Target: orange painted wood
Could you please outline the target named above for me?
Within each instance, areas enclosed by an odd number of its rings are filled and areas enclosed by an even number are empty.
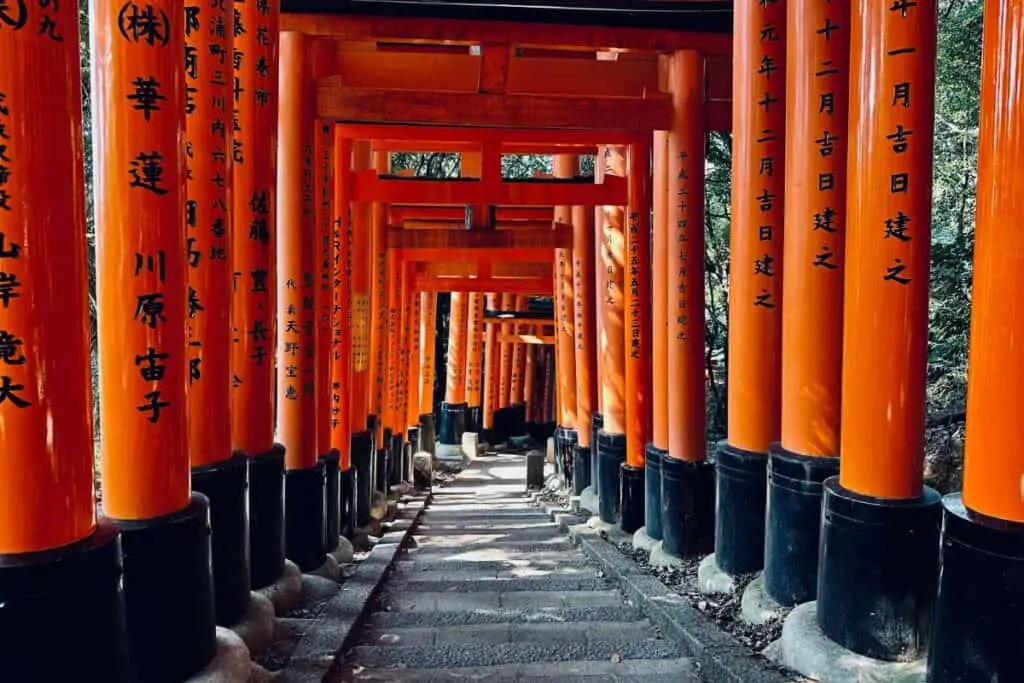
[[[517,342],[512,344],[512,370],[510,382],[510,404],[524,403],[525,373],[526,362],[525,357],[525,347],[523,343]],[[525,310],[527,305],[526,296],[522,294],[516,294],[514,301],[514,310]],[[518,324],[512,324],[514,334],[524,334],[524,326]]]
[[[625,340],[625,356],[627,464],[633,467],[643,467],[645,459],[645,447],[651,436],[652,403],[651,354],[651,216],[650,212],[652,192],[651,181],[651,138],[646,137],[636,141],[627,148],[627,160],[630,188],[630,203],[628,209],[628,226],[626,236],[626,263],[624,276]]]
[[[668,450],[668,365],[667,354],[668,332],[669,254],[674,245],[670,239],[669,224],[669,197],[668,134],[660,131],[654,133],[653,160],[653,193],[652,200],[653,212],[652,237],[653,243],[652,310],[652,331],[651,346],[653,359],[652,396],[652,442],[657,448]]]
[[[420,333],[420,414],[429,414],[433,412],[433,405],[436,353],[436,293],[424,290],[420,295],[421,300]]]
[[[387,294],[386,301],[387,309],[386,356],[382,369],[384,385],[384,403],[385,427],[390,427],[393,433],[397,433],[401,429],[400,408],[401,322],[404,285],[403,277],[404,269],[394,251],[386,251],[387,271],[385,290]]]
[[[561,226],[556,229],[527,229],[511,231],[469,231],[455,232],[443,230],[429,231],[409,231],[393,229],[387,231],[387,248],[403,250],[406,260],[419,260],[411,255],[425,249],[445,249],[449,254],[447,260],[463,258],[454,254],[461,250],[472,251],[482,258],[491,250],[506,249],[508,262],[537,262],[551,259],[550,249],[571,247],[572,232],[570,226]]]
[[[514,333],[498,335],[497,340],[498,343],[506,342],[514,344],[541,345],[549,345],[554,346],[556,343],[556,334],[540,334],[528,332],[514,332]]]
[[[559,400],[556,407],[559,426],[572,429],[576,426],[576,399],[575,386],[576,380],[574,338],[574,302],[572,272],[572,249],[555,249],[554,271],[555,283],[554,295],[556,342],[556,376]],[[556,155],[553,160],[553,169],[555,178],[571,178],[575,176],[579,167],[579,158],[574,155]],[[572,219],[572,205],[559,205],[554,207],[554,222],[561,226],[570,226]]]
[[[44,11],[33,3],[28,11],[33,22],[15,30],[5,24],[0,35],[0,126],[3,130],[0,189],[0,269],[3,273],[2,318],[3,359],[0,368],[0,449],[0,555],[55,549],[89,536],[96,529],[93,450],[93,419],[87,298],[86,239],[78,11],[75,3],[53,4]],[[135,324],[126,311],[109,310],[111,334]],[[135,113],[119,101],[110,118],[125,121]],[[109,359],[117,367],[132,368],[131,350]],[[53,23],[53,31],[37,31],[37,25],[44,17]],[[125,253],[122,265],[128,269],[131,255]],[[7,9],[18,12],[16,2]],[[175,117],[164,120],[173,126]]]
[[[279,341],[277,347],[277,437],[286,448],[286,469],[291,470],[309,469],[317,465],[316,373],[317,317],[315,303],[319,237],[316,216],[315,156],[314,152],[316,128],[312,103],[312,81],[307,76],[311,59],[309,38],[300,34],[285,31],[281,36],[281,54],[278,167],[278,216],[280,223],[280,234],[277,244],[279,275],[277,283],[279,307],[278,312]]]
[[[467,53],[459,54],[337,50],[335,57],[335,63],[332,75],[339,75],[341,80],[347,87],[398,90],[475,93],[478,86],[481,58]]]
[[[605,214],[603,206],[594,206],[594,232],[593,236],[595,257],[595,290],[593,299],[595,311],[595,326],[596,364],[597,406],[602,415],[604,411],[604,393],[603,389],[604,375],[604,303],[607,293],[607,268],[604,262],[604,236]],[[594,183],[601,183],[605,180],[607,163],[603,147],[598,147],[594,163]]]
[[[330,383],[328,421],[330,432],[330,447],[339,452],[339,467],[343,471],[351,467],[351,438],[353,431],[363,431],[365,422],[352,428],[353,404],[361,398],[356,392],[353,383],[352,334],[353,255],[352,251],[353,235],[352,189],[353,141],[342,136],[338,130],[333,130],[329,143],[333,149],[332,197],[330,207],[332,212],[331,229],[331,259],[329,263],[329,289],[331,296],[329,315],[330,325],[329,368]]]
[[[857,0],[852,6],[849,137],[847,197],[846,270],[844,293],[844,314],[840,484],[854,492],[879,498],[904,499],[919,496],[922,491],[927,347],[932,155],[937,10],[935,2],[921,2],[903,11],[889,11],[889,5]],[[889,135],[912,132],[902,143]],[[891,53],[913,47],[915,51]]]
[[[549,296],[553,290],[554,282],[552,278],[437,278],[421,276],[416,280],[416,288],[420,291],[443,292],[460,292],[464,293],[492,291],[498,289],[506,293],[519,294],[531,296]]]
[[[509,342],[500,342],[500,349],[501,353],[499,373],[499,389],[497,407],[504,408],[510,405],[511,387],[511,380],[513,368],[513,344]],[[501,290],[500,311],[515,311],[515,296],[507,291]],[[498,336],[511,335],[513,331],[513,324],[504,322],[498,329]]]
[[[506,92],[508,83],[511,54],[512,50],[507,43],[486,43],[481,46],[481,67],[479,77],[479,91],[483,93],[502,94]]]
[[[481,205],[480,204],[548,207],[558,205],[592,205],[610,202],[623,202],[627,200],[628,189],[623,181],[611,178],[605,186],[586,183],[543,180],[507,182],[488,184],[484,182],[432,180],[401,178],[381,178],[374,172],[365,171],[355,174],[356,201],[413,204]]]
[[[355,122],[347,121],[336,124],[345,126],[346,134],[358,140],[373,140],[375,145],[396,144],[403,141],[407,142],[435,144],[446,143],[496,143],[504,153],[513,153],[505,148],[517,145],[551,145],[556,147],[566,145],[626,144],[632,135],[628,132],[606,128],[590,130],[552,130],[540,128],[526,128],[493,126],[483,127],[461,127],[448,123],[426,128],[415,125],[373,122]]]
[[[370,400],[369,413],[378,417],[377,442],[382,442],[384,423],[384,371],[386,362],[388,309],[386,291],[387,284],[386,231],[384,222],[386,207],[378,201],[371,205],[370,257],[371,261],[370,340],[370,364],[369,368]],[[373,152],[373,167],[376,172],[386,172],[389,168],[389,160],[386,154],[379,152]],[[359,201],[357,192],[355,198]]]
[[[668,138],[668,240],[672,248],[669,255],[667,286],[667,310],[668,450],[668,456],[691,462],[703,461],[707,454],[705,384],[704,279],[704,154],[706,135],[700,108],[692,105],[702,100],[703,84],[700,55],[692,51],[679,51],[674,56],[671,78],[677,118]]]
[[[484,292],[473,292],[468,294],[467,319],[467,342],[465,381],[465,399],[469,407],[482,407],[483,371],[483,326]]]
[[[409,351],[407,381],[406,426],[418,426],[421,402],[421,325],[423,298],[423,293],[415,288],[415,280],[410,274],[410,307],[406,333],[409,339]]]
[[[232,107],[231,126],[231,265],[233,272],[240,274],[234,284],[232,306],[232,447],[251,456],[267,453],[274,445],[275,366],[274,359],[277,302],[276,223],[278,60],[278,6],[271,2],[263,11],[257,3],[240,3],[236,15],[249,30],[233,38],[231,65],[239,90]]]
[[[449,339],[446,363],[447,371],[446,382],[445,401],[454,404],[465,402],[465,386],[466,356],[467,347],[466,340],[468,325],[468,295],[461,292],[452,292],[450,308]]]
[[[593,208],[588,206],[572,206],[573,241],[572,260],[574,308],[574,350],[576,377],[577,434],[580,445],[586,447],[590,446],[592,412],[597,409],[597,383],[594,273],[596,269],[594,214]]]
[[[507,90],[511,94],[540,95],[555,95],[569,97],[639,98],[659,94],[657,62],[604,61],[551,57],[516,57],[510,61]]]
[[[593,97],[564,97],[544,95],[513,95],[436,92],[428,90],[400,91],[346,86],[341,77],[329,77],[319,80],[317,112],[319,117],[354,122],[508,127],[519,128],[618,130],[645,132],[667,128],[671,118],[671,103],[664,94],[653,94],[642,100]]]
[[[603,356],[600,381],[603,400],[604,431],[613,434],[626,434],[626,391],[625,368],[626,359],[625,294],[625,272],[628,257],[627,253],[625,215],[624,207],[607,205],[602,207],[602,219],[601,228],[603,237],[600,267],[604,269],[605,288],[603,292],[601,314],[603,318],[600,346]],[[605,181],[609,175],[625,176],[625,147],[608,147],[605,153]]]
[[[428,19],[366,16],[288,13],[283,19],[283,28],[349,41],[379,40],[462,43],[466,44],[495,43],[513,44],[524,47],[542,47],[557,46],[564,49],[590,50],[617,48],[624,50],[663,51],[686,48],[698,50],[706,54],[729,55],[732,49],[728,34],[666,30],[639,29],[627,27],[604,27],[518,22]]]
[[[850,20],[847,0],[791,0],[787,30],[787,133],[785,219],[787,227],[783,263],[781,422],[781,445],[789,451],[806,455],[831,457],[839,455],[840,402],[842,361],[844,235],[846,219],[846,179]],[[817,32],[824,25],[837,26],[826,36]],[[832,73],[820,75],[824,61],[830,63]],[[826,147],[815,140],[824,140],[826,130],[829,138]],[[832,98],[822,107],[823,98]]]
[[[352,262],[351,286],[352,388],[351,392],[350,421],[353,433],[360,433],[366,429],[371,402],[370,347],[372,258],[371,253],[372,207],[365,203],[355,203],[350,193],[352,236],[351,244]],[[357,170],[372,167],[372,157],[369,142],[354,142],[353,148],[352,168]],[[345,135],[340,126],[335,126],[336,138]]]
[[[489,429],[493,427],[493,414],[497,404],[498,394],[498,376],[500,360],[500,352],[497,340],[497,335],[499,324],[489,321],[484,324],[485,333],[484,342],[484,384],[482,418],[484,428]],[[490,292],[486,294],[485,305],[487,310],[497,310],[499,303],[499,298],[497,294]]]
[[[185,28],[185,83],[192,98],[192,106],[186,106],[186,240],[189,253],[200,254],[188,260],[189,301],[187,329],[189,370],[188,387],[189,429],[189,450],[192,466],[208,465],[231,457],[231,378],[232,324],[230,317],[233,277],[228,255],[230,247],[229,181],[229,155],[233,154],[227,126],[222,125],[232,114],[229,104],[232,65],[229,58],[232,42],[227,35],[213,30],[214,24],[230,20],[226,6],[206,6],[195,0],[187,0],[185,9],[198,15],[199,26],[188,24]]]
[[[785,66],[785,6],[781,3],[762,4],[757,0],[742,0],[735,8],[733,91],[736,103],[733,112],[732,215],[729,309],[729,334],[728,443],[736,448],[761,453],[780,436],[780,349],[781,334],[783,211],[785,147],[784,80],[781,76]],[[770,27],[779,40],[761,39]],[[775,72],[760,68],[763,63],[775,64],[780,70]],[[773,172],[765,170],[769,162]]]
[[[986,7],[982,79],[977,218],[967,412],[967,439],[965,445],[964,500],[969,509],[990,517],[1024,523],[1024,498],[1021,494],[1021,475],[1024,471],[1024,442],[1019,424],[1021,405],[1019,389],[1024,373],[1024,358],[1020,351],[1019,320],[1016,316],[1021,298],[1022,256],[1015,228],[1024,214],[1024,176],[1021,156],[1024,125],[1019,94],[1024,83],[1018,48],[1024,38],[1024,18],[1019,3],[988,3]]]
[[[332,286],[335,230],[334,225],[336,213],[332,207],[332,197],[334,190],[334,137],[332,123],[320,121],[316,123],[316,133],[314,139],[314,165],[316,241],[315,248],[316,263],[314,289],[316,352],[315,364],[316,418],[316,451],[319,456],[327,455],[331,449],[332,436],[331,361],[333,342],[332,310],[334,306],[334,295]]]
[[[185,120],[183,4],[175,1],[156,0],[150,5],[157,16],[165,18],[163,39],[151,46],[144,35],[129,32],[126,39],[118,25],[122,4],[103,0],[92,5],[93,54],[104,56],[93,63],[97,83],[92,95],[96,108],[95,135],[98,164],[95,173],[96,195],[98,340],[103,492],[103,506],[107,516],[128,520],[148,519],[180,511],[189,504],[190,488],[186,394],[188,366],[185,359],[187,300],[184,153]],[[154,81],[163,99],[157,112],[136,107],[139,84]],[[62,25],[70,40],[72,18]]]

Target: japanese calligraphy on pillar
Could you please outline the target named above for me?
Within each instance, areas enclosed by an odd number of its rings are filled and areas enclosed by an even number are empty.
[[[884,281],[895,286],[907,286],[916,278],[928,279],[928,260],[917,258],[916,240],[929,241],[929,217],[920,207],[930,200],[931,182],[926,173],[914,174],[914,168],[926,168],[932,151],[914,143],[914,135],[930,135],[933,94],[929,79],[915,79],[921,62],[932,59],[928,54],[918,54],[917,27],[924,20],[923,13],[935,14],[934,2],[907,0],[890,0],[886,19],[884,71],[889,77],[884,95],[888,112],[879,118],[888,123],[885,138],[887,144],[876,149],[887,157],[880,165],[889,170],[878,189],[887,193],[884,203],[888,210],[877,230],[886,243],[889,261],[880,275]],[[928,127],[924,128],[918,124],[925,121]]]
[[[104,488],[104,508],[114,517],[133,519],[152,517],[182,509],[188,503],[188,453],[186,425],[186,315],[189,305],[183,232],[186,224],[185,165],[190,149],[182,149],[188,100],[181,97],[185,74],[185,14],[179,1],[98,0],[95,4],[93,54],[104,56],[95,62],[96,156],[104,162],[96,167],[96,221],[99,243],[96,267],[100,330],[99,335],[100,397],[105,472],[120,474]]]
[[[22,337],[27,331],[16,329],[12,323],[26,315],[17,309],[32,306],[22,298],[21,292],[25,275],[20,262],[23,237],[17,233],[27,225],[27,220],[15,221],[15,212],[24,200],[15,189],[21,150],[13,142],[8,130],[14,131],[10,104],[6,92],[0,92],[0,302],[6,323],[0,331],[0,362],[4,363],[0,377],[0,408],[11,407],[18,409],[29,408],[33,403],[27,396],[33,389],[26,390],[26,381],[31,388],[31,381],[26,368],[19,367],[35,360],[25,356],[26,350]],[[19,18],[28,12],[22,6]],[[24,18],[18,21],[24,25]],[[13,301],[15,311],[11,311]]]
[[[352,142],[333,135],[327,142],[332,146],[337,157],[338,168],[333,184],[333,199],[330,208],[335,217],[332,222],[330,266],[328,285],[331,294],[330,307],[330,390],[329,425],[331,432],[331,445],[344,455],[349,452],[351,426],[350,421],[350,402],[359,398],[352,395],[351,331],[352,327],[352,241],[353,233],[349,183],[351,178]]]
[[[332,291],[332,279],[334,272],[334,257],[335,215],[332,210],[333,176],[332,164],[334,139],[333,124],[328,121],[316,123],[315,153],[316,211],[317,237],[315,303],[316,313],[316,330],[315,387],[317,398],[316,418],[317,422],[317,452],[322,455],[330,451],[332,415],[331,364],[333,332],[332,309],[334,302]]]
[[[639,213],[631,211],[629,215],[629,226],[628,251],[629,265],[628,272],[629,310],[628,355],[630,359],[639,361],[641,348],[641,291],[640,280],[641,276],[640,263],[640,240]]]
[[[189,0],[185,7],[185,80],[188,99],[186,107],[186,212],[185,219],[188,273],[188,339],[190,430],[192,465],[204,464],[228,457],[231,452],[229,412],[231,331],[229,318],[232,274],[228,258],[228,202],[230,179],[230,139],[226,130],[232,111],[228,108],[232,20],[223,0],[211,3]],[[135,107],[148,114],[166,98],[150,79],[136,79]]]
[[[226,17],[223,28],[232,36],[230,70],[231,76],[230,165],[232,176],[231,202],[233,274],[232,338],[233,446],[254,455],[268,451],[273,444],[274,366],[274,346],[276,334],[276,268],[275,263],[276,197],[277,79],[278,46],[277,41],[278,6],[268,0],[235,0],[232,5],[230,25]],[[214,22],[218,33],[222,25]]]
[[[785,111],[785,32],[786,14],[785,3],[781,0],[746,0],[757,4],[753,19],[758,28],[758,42],[755,54],[756,60],[754,126],[758,132],[754,147],[757,158],[757,170],[751,188],[755,193],[754,202],[756,207],[758,248],[754,248],[754,256],[750,266],[755,277],[753,307],[777,310],[781,293],[781,269],[779,264],[782,242],[784,141]]]

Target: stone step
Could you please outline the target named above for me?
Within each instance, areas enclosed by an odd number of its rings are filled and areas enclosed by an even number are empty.
[[[464,559],[463,555],[485,551],[500,554],[516,553],[520,555],[551,551],[555,551],[567,553],[576,552],[575,546],[563,535],[561,538],[551,538],[548,542],[528,541],[488,541],[468,545],[456,542],[443,543],[438,540],[421,542],[419,538],[413,538],[416,554],[439,555],[450,555],[458,559]]]
[[[547,548],[543,550],[534,549],[522,550],[499,547],[492,547],[463,552],[439,552],[437,548],[429,551],[413,548],[406,550],[405,560],[417,563],[456,563],[461,564],[503,562],[515,562],[540,563],[541,567],[545,563],[576,562],[584,558],[574,547],[568,550]]]
[[[646,620],[631,622],[593,622],[587,621],[568,623],[504,623],[444,626],[405,627],[369,630],[363,634],[362,644],[393,647],[454,645],[475,643],[485,645],[528,643],[575,643],[582,644],[616,640],[640,641],[655,638],[656,634],[650,623]]]
[[[414,536],[415,543],[419,546],[439,545],[443,544],[448,546],[461,545],[469,547],[483,543],[503,542],[528,543],[549,543],[564,542],[566,538],[556,525],[552,524],[546,527],[540,527],[529,529],[501,529],[496,527],[488,529],[433,529],[417,530]]]
[[[591,590],[562,593],[556,591],[422,592],[395,591],[389,584],[382,599],[383,604],[390,607],[390,611],[430,612],[447,611],[495,610],[500,608],[515,609],[572,608],[583,607],[611,607],[622,605],[622,596],[615,590]]]
[[[695,683],[699,680],[692,662],[684,657],[659,660],[627,660],[617,663],[606,661],[591,661],[511,664],[505,665],[424,670],[378,669],[345,665],[330,673],[324,680],[330,683],[345,681],[383,681],[429,683],[444,681],[484,680],[488,681],[544,683],[571,683],[577,681],[589,683],[621,682],[638,683]]]
[[[458,532],[468,534],[502,532],[532,532],[537,530],[558,531],[559,527],[546,517],[542,515],[530,517],[518,517],[512,520],[495,520],[489,517],[484,519],[479,518],[462,520],[432,519],[424,519],[418,526],[417,533],[425,535],[436,534],[445,534]]]
[[[466,572],[446,579],[430,580],[421,580],[417,575],[396,577],[390,584],[392,590],[399,593],[447,593],[520,592],[524,591],[543,592],[597,591],[611,588],[611,584],[603,578],[594,576],[592,572],[587,576],[560,576],[552,575],[528,577],[498,578],[489,578],[473,572]]]
[[[622,640],[581,643],[550,642],[546,643],[510,643],[491,645],[475,643],[445,644],[426,646],[356,646],[347,660],[365,667],[415,669],[433,669],[504,665],[525,662],[558,662],[594,660],[613,661],[672,659],[680,657],[679,649],[665,640],[649,639],[637,641]]]
[[[553,563],[531,563],[527,561],[517,561],[463,562],[459,561],[437,562],[399,562],[396,567],[396,574],[402,578],[421,581],[446,581],[464,579],[478,579],[482,580],[503,578],[550,577],[597,577],[597,570],[581,559],[577,562]]]
[[[622,604],[612,606],[550,607],[527,609],[493,608],[468,611],[406,612],[375,612],[368,621],[371,628],[384,629],[412,626],[445,626],[502,623],[551,623],[563,625],[572,622],[629,622],[642,620],[642,615],[638,609]]]

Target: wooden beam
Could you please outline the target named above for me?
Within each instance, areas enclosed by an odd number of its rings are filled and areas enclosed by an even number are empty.
[[[340,76],[322,79],[318,82],[317,117],[345,122],[352,122],[560,129],[615,130],[642,132],[667,129],[671,126],[673,109],[669,96],[659,93],[642,100],[625,100],[606,98],[571,98],[547,96],[450,93],[422,91],[395,91],[367,88],[345,87]]]
[[[658,70],[658,61],[641,62],[637,61],[604,61],[567,58],[541,58],[519,57],[512,60],[509,69],[507,92],[511,94],[542,95],[557,95],[575,97],[642,98],[659,93]]]
[[[547,180],[488,183],[462,180],[454,181],[402,178],[380,178],[374,170],[356,172],[354,176],[353,201],[394,203],[424,205],[483,205],[548,207],[558,205],[626,205],[628,201],[628,188],[625,178],[606,176],[602,184]]]
[[[473,254],[473,258],[483,258],[481,251],[515,250],[518,254],[509,254],[506,260],[522,262],[550,262],[552,255],[546,252],[558,248],[572,248],[572,227],[560,223],[555,229],[520,229],[500,231],[479,231],[422,230],[412,231],[390,228],[386,232],[386,248],[407,251],[426,250],[452,250],[454,255],[436,260],[463,260],[463,256],[456,256],[454,252],[467,251]],[[523,258],[532,253],[532,258]]]
[[[455,261],[448,260],[444,261],[415,262],[417,275],[433,277],[463,277],[486,276],[478,261]],[[525,263],[501,261],[490,263],[491,275],[496,278],[544,278],[551,277],[553,265],[549,262],[543,263]]]
[[[531,278],[501,278],[491,277],[469,278],[436,278],[421,276],[416,278],[415,287],[419,291],[478,292],[493,292],[521,294],[531,296],[551,295],[554,285],[552,278],[541,279]]]
[[[537,23],[448,19],[444,20],[376,16],[281,13],[281,31],[295,31],[353,41],[430,42],[448,44],[502,43],[524,47],[557,47],[590,51],[614,49],[665,52],[681,49],[694,49],[710,55],[732,55],[732,35],[727,32],[717,33]]]
[[[581,130],[554,130],[513,128],[492,126],[484,127],[458,127],[450,125],[427,126],[402,124],[388,124],[369,122],[343,122],[338,125],[343,128],[344,134],[356,140],[381,140],[392,141],[396,144],[400,141],[421,141],[425,139],[432,144],[449,143],[499,143],[503,153],[514,153],[506,150],[517,145],[537,145],[593,147],[600,145],[627,145],[634,139],[636,135],[625,131],[607,129]]]
[[[346,86],[356,88],[372,88],[405,91],[424,91],[476,93],[481,61],[480,57],[468,54],[351,51],[336,49],[333,76],[337,75]]]
[[[505,342],[535,344],[553,345],[555,342],[555,336],[552,334],[548,335],[514,334],[499,334],[495,336],[498,343]]]
[[[479,93],[502,94],[506,92],[509,75],[511,54],[511,48],[508,44],[500,43],[487,43],[481,46],[481,54],[482,60],[479,83]]]

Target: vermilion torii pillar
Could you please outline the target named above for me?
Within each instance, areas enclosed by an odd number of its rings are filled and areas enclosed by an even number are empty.
[[[332,446],[332,436],[331,359],[334,341],[332,310],[334,303],[333,287],[335,216],[332,206],[334,187],[334,139],[333,124],[328,121],[318,121],[315,126],[314,146],[315,218],[316,233],[315,254],[314,301],[316,335],[315,384],[316,452],[325,472],[325,519],[324,552],[329,553],[337,548],[340,537],[341,513],[340,482],[340,451]]]
[[[818,622],[826,636],[854,652],[879,659],[905,661],[925,654],[936,586],[940,497],[922,484],[928,305],[932,140],[936,35],[936,2],[873,2],[858,0],[851,6],[850,97],[848,176],[840,460],[840,475],[824,481],[817,611]]]
[[[312,74],[312,41],[303,34],[288,31],[281,33],[279,149],[278,154],[278,214],[280,225],[278,244],[278,322],[280,337],[278,344],[277,427],[279,438],[286,448],[286,556],[305,573],[323,565],[325,555],[322,541],[325,522],[325,471],[317,455],[315,368],[317,333],[315,297],[318,250],[315,198],[315,90]]]
[[[78,6],[72,2],[43,8],[35,3],[7,6],[18,26],[4,26],[0,41],[0,113],[0,301],[3,320],[0,331],[0,448],[0,567],[0,661],[4,662],[4,676],[14,680],[71,680],[81,676],[84,661],[99,680],[127,681],[121,583],[121,556],[116,525],[95,513],[92,404],[87,298],[86,241]],[[57,624],[61,655],[54,656],[52,639],[45,637]],[[132,310],[116,313],[123,327],[131,323]]]
[[[500,351],[497,337],[499,325],[492,322],[485,322],[484,354],[484,386],[482,423],[484,440],[491,444],[494,437],[494,413],[498,406],[498,376],[500,360]],[[489,292],[486,296],[485,309],[490,312],[498,310],[499,295]]]
[[[719,568],[732,575],[759,570],[763,565],[767,449],[779,436],[779,413],[782,252],[785,146],[785,119],[786,3],[739,0],[734,9],[732,219],[729,318],[728,418],[727,439],[719,444],[717,463],[717,509],[715,545],[715,560]]]
[[[250,590],[247,487],[248,459],[243,453],[231,454],[231,303],[233,276],[230,260],[229,155],[233,153],[227,123],[231,118],[232,42],[229,31],[216,31],[216,26],[233,24],[227,8],[189,0],[185,3],[185,83],[192,100],[186,104],[186,240],[188,256],[188,365],[189,451],[191,456],[193,489],[209,497],[215,605],[218,624],[234,625],[248,609]]]
[[[576,383],[573,276],[571,249],[555,249],[554,275],[555,289],[554,295],[556,374],[558,390],[557,428],[555,432],[555,452],[556,468],[560,482],[566,487],[571,483],[572,453],[578,438],[576,428],[577,398],[575,388]],[[553,157],[554,177],[565,180],[574,178],[580,162],[576,155],[558,154]],[[553,219],[556,225],[566,226],[572,223],[572,206],[555,206]],[[533,397],[527,392],[527,401],[532,403]]]
[[[467,404],[466,427],[467,432],[480,433],[482,425],[483,353],[484,332],[483,328],[484,294],[475,292],[468,294],[465,387],[465,400]]]
[[[599,346],[602,356],[600,383],[603,400],[603,427],[598,433],[598,469],[597,474],[600,519],[607,524],[617,523],[619,514],[621,470],[626,460],[626,393],[625,370],[626,359],[625,296],[626,236],[625,213],[622,206],[604,206],[601,228],[603,238],[600,267],[604,269],[605,288],[601,293],[601,335]],[[621,147],[605,147],[600,150],[595,172],[600,180],[605,173],[626,177],[625,149]]]
[[[371,360],[371,236],[373,207],[366,203],[350,204],[352,236],[351,243],[352,263],[351,286],[351,359],[352,373],[350,413],[352,459],[356,481],[356,528],[365,528],[370,522],[370,499],[373,491],[375,444],[370,417],[372,387]],[[353,170],[369,170],[372,166],[372,154],[370,142],[358,141],[353,144]]]
[[[437,454],[439,459],[462,461],[461,441],[465,428],[466,405],[465,401],[466,337],[468,329],[468,294],[461,292],[451,292],[450,297],[449,320],[449,333],[446,362],[446,371],[445,400],[441,406],[438,432],[440,447]]]
[[[370,362],[369,371],[370,397],[368,421],[372,424],[374,458],[372,467],[374,484],[372,489],[383,494],[387,483],[383,481],[386,470],[388,446],[390,442],[390,430],[385,431],[385,389],[388,321],[389,315],[387,294],[388,278],[385,242],[386,232],[386,206],[380,202],[373,202],[371,206],[371,227],[369,245],[371,257],[370,342]],[[373,154],[373,167],[378,174],[387,173],[391,165],[388,152],[375,150]]]
[[[675,53],[670,73],[675,116],[668,137],[668,226],[670,250],[666,284],[668,338],[666,344],[668,387],[667,395],[668,449],[662,460],[661,498],[663,550],[670,557],[701,556],[713,548],[715,519],[715,484],[714,467],[707,459],[704,348],[704,152],[706,136],[703,117],[704,87],[704,58],[699,52],[684,50]]]
[[[1021,495],[1021,474],[1024,470],[1024,432],[1020,426],[1021,402],[1019,391],[1024,374],[1024,359],[1020,347],[1020,308],[1024,260],[1017,227],[1024,216],[1024,111],[1021,96],[1024,80],[1019,51],[1024,37],[1024,17],[1020,2],[989,2],[985,4],[980,121],[978,191],[963,493],[944,496],[939,590],[929,651],[928,671],[930,683],[942,683],[966,680],[1024,680],[1020,651],[1019,624],[1024,586],[1024,499]]]
[[[410,341],[407,386],[406,426],[410,428],[418,428],[420,422],[419,418],[421,401],[420,397],[421,381],[420,363],[421,359],[421,310],[423,301],[422,292],[412,287],[411,292],[411,299],[407,332]],[[417,449],[417,444],[414,440],[412,448]]]
[[[626,264],[624,276],[625,307],[625,406],[627,449],[626,462],[622,469],[620,524],[625,533],[634,533],[645,524],[645,470],[644,453],[651,431],[652,392],[651,387],[651,200],[651,140],[643,137],[630,144],[627,151],[629,190],[628,228],[626,234]]]
[[[353,461],[354,432],[364,430],[365,418],[357,431],[352,429],[353,403],[360,400],[353,387],[352,329],[353,325],[352,300],[354,262],[352,253],[353,233],[353,213],[352,209],[354,145],[340,127],[335,127],[330,142],[333,148],[332,209],[329,285],[331,295],[330,320],[331,331],[329,360],[330,377],[329,412],[330,446],[339,453],[339,533],[350,540],[354,537],[357,521],[357,470]]]
[[[661,464],[668,447],[668,394],[667,351],[668,325],[667,314],[669,245],[668,186],[668,136],[664,131],[655,131],[652,153],[653,166],[652,193],[653,220],[652,225],[652,267],[651,344],[653,376],[651,389],[652,405],[652,423],[651,440],[645,447],[645,509],[643,529],[638,531],[634,544],[650,548],[653,542],[662,539],[661,518]]]
[[[278,6],[274,3],[239,3],[232,18],[241,24],[232,43],[231,59],[233,104],[230,115],[210,125],[225,126],[231,134],[231,267],[234,274],[232,308],[232,447],[249,457],[250,569],[252,588],[265,588],[281,576],[284,568],[284,447],[274,441],[276,308],[276,184],[277,178]]]
[[[421,428],[430,424],[430,449],[433,453],[433,427],[434,389],[436,370],[436,335],[437,313],[437,294],[433,291],[421,292],[420,326],[419,330],[420,338],[420,415],[421,435],[426,436]]]
[[[211,660],[216,648],[209,533],[209,502],[205,496],[190,491],[186,390],[188,379],[186,317],[189,304],[185,241],[185,111],[189,105],[184,85],[184,3],[158,0],[143,7],[102,0],[93,4],[94,133],[96,166],[97,292],[103,500],[104,512],[122,523],[126,620],[132,680],[184,680]],[[151,12],[152,22],[126,23],[125,12]],[[73,36],[70,18],[61,26]]]
[[[577,416],[577,443],[574,450],[573,475],[574,494],[581,495],[586,488],[592,486],[594,469],[592,465],[594,457],[592,434],[592,415],[597,406],[597,369],[596,365],[594,280],[596,267],[594,232],[594,209],[589,206],[573,206],[572,210],[573,240],[574,350],[575,355]]]
[[[844,229],[846,220],[846,181],[850,14],[847,0],[791,0],[787,30],[786,187],[785,200],[786,234],[783,263],[781,419],[781,442],[771,445],[768,466],[769,477],[764,579],[765,590],[778,603],[789,606],[813,600],[816,594],[822,488],[821,481],[838,473],[841,366],[842,362]]]

